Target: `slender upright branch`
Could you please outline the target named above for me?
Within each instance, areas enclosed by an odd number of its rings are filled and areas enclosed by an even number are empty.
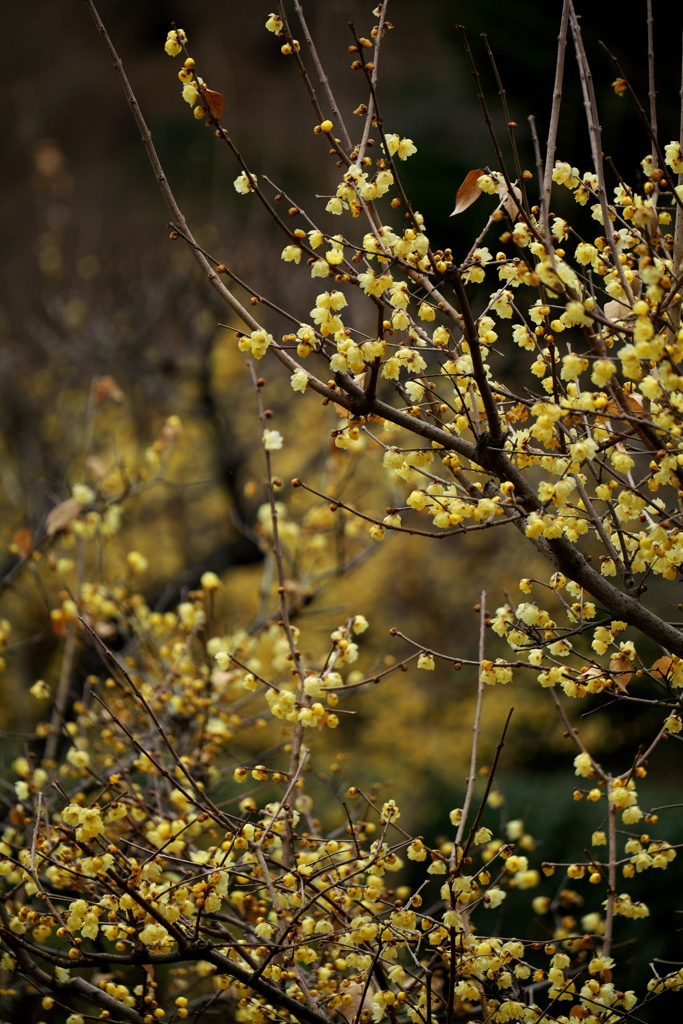
[[[612,258],[613,265],[618,274],[621,286],[630,304],[634,301],[633,293],[620,260],[616,245],[607,195],[602,147],[602,135],[592,76],[588,62],[579,22],[575,12],[572,0],[568,0],[570,21],[583,93],[586,117],[595,173],[598,179],[598,199],[602,213],[603,225]]]
[[[324,69],[304,15],[300,0],[293,0],[295,10],[301,26],[303,35],[309,52],[313,61],[320,81],[328,101],[333,116],[335,120],[335,126],[338,126],[342,136],[342,141],[348,153],[353,146],[338,104],[332,90],[329,79]]]
[[[472,739],[469,772],[467,780],[467,786],[460,820],[456,834],[454,848],[450,858],[454,867],[457,850],[462,843],[473,795],[476,777],[477,758],[483,706],[483,698],[486,686],[482,677],[482,664],[485,652],[486,608],[486,591],[482,590],[480,598],[478,655],[479,659],[479,669],[477,677],[477,695],[474,722],[472,728],[473,735]]]
[[[542,188],[540,198],[540,207],[541,211],[540,220],[544,237],[549,241],[551,234],[549,226],[549,208],[552,185],[552,175],[555,158],[557,135],[563,91],[563,77],[568,33],[570,0],[564,0],[558,41],[555,76],[550,120],[546,150],[546,157]]]
[[[658,133],[655,73],[654,30],[654,23],[652,5],[652,0],[647,0],[647,45],[648,79],[649,118],[652,136],[652,146],[651,150],[652,164],[655,169],[658,165],[658,149],[657,145]]]
[[[674,274],[679,275],[683,270],[683,206],[679,203],[676,209],[674,236],[673,260]],[[680,107],[679,138],[679,144],[683,152],[683,42],[681,52],[681,84],[679,92]],[[675,327],[679,326],[681,319],[681,310],[680,303],[675,303],[672,308],[670,316]],[[677,175],[677,186],[680,190],[683,185],[683,171]]]

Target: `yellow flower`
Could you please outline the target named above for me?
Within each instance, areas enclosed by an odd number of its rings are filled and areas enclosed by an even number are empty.
[[[233,182],[236,191],[241,194],[246,194],[253,191],[253,183],[257,180],[257,176],[254,174],[247,175],[246,172],[242,172]]]
[[[573,167],[569,164],[558,160],[552,173],[552,178],[553,182],[563,185],[568,188],[573,189],[579,185],[579,173],[577,168]]]
[[[283,446],[283,436],[276,430],[265,430],[263,433],[262,441],[266,451],[273,451],[280,450]]]
[[[673,141],[665,146],[665,161],[675,173],[683,173],[683,155],[681,151],[681,147],[679,141]]]
[[[292,373],[290,380],[291,387],[296,391],[303,392],[307,389],[309,381],[309,376],[305,370],[300,368]]]
[[[591,756],[586,752],[580,752],[574,759],[575,774],[588,778],[592,777],[594,773]]]
[[[484,894],[483,901],[484,906],[489,909],[493,909],[499,906],[506,897],[507,894],[501,889],[494,886]]]
[[[302,252],[301,248],[297,245],[291,244],[284,248],[281,254],[282,261],[299,263],[301,258]]]
[[[184,85],[182,92],[182,97],[190,106],[194,106],[199,97],[199,89],[196,81],[193,80]]]
[[[276,35],[282,31],[283,27],[283,23],[281,17],[275,13],[270,13],[268,18],[265,24],[265,28]]]
[[[50,698],[51,692],[44,680],[38,680],[30,687],[30,692],[33,697],[39,700],[45,700]]]
[[[417,148],[413,143],[411,139],[406,138],[400,139],[398,135],[395,134],[386,136],[386,141],[390,155],[398,155],[399,159],[405,160],[410,156],[417,152]]]

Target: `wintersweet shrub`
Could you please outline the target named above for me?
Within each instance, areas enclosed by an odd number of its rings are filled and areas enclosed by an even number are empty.
[[[641,806],[638,789],[662,744],[682,731],[683,635],[672,616],[683,559],[683,331],[680,322],[683,257],[683,155],[680,139],[662,144],[655,135],[655,90],[643,115],[652,138],[635,184],[615,179],[603,162],[599,110],[572,0],[563,2],[549,136],[534,173],[523,168],[511,133],[512,165],[492,131],[494,166],[472,169],[456,195],[456,216],[487,193],[490,207],[468,252],[432,248],[426,223],[402,185],[401,164],[417,154],[416,143],[382,118],[377,68],[390,26],[386,3],[374,8],[363,36],[351,25],[351,69],[368,90],[354,122],[335,100],[298,1],[270,15],[265,27],[302,77],[315,113],[313,130],[338,169],[338,187],[321,204],[296,196],[295,217],[282,217],[283,196],[237,146],[221,94],[205,84],[184,30],[171,28],[164,49],[180,62],[182,97],[236,158],[235,188],[246,203],[263,203],[281,235],[271,255],[310,284],[309,308],[280,309],[254,286],[252,304],[242,305],[227,255],[211,255],[199,245],[178,206],[118,56],[92,3],[87,1],[116,67],[171,214],[173,240],[189,247],[210,284],[225,302],[256,398],[266,479],[260,538],[273,572],[263,591],[266,610],[250,630],[222,633],[211,614],[220,579],[210,572],[173,612],[152,611],[134,585],[147,557],[130,551],[128,584],[83,582],[53,613],[71,659],[76,635],[100,652],[102,667],[66,722],[64,701],[36,733],[48,746],[16,758],[9,815],[0,845],[3,997],[11,1007],[26,999],[74,1024],[93,1018],[137,1022],[192,1020],[351,1022],[511,1021],[597,1024],[647,1018],[658,995],[683,989],[683,965],[655,963],[644,991],[632,990],[627,956],[648,907],[631,889],[638,876],[675,868],[676,852],[656,811]],[[326,551],[328,515],[342,510],[359,553],[392,533],[432,538],[500,528],[520,534],[548,565],[545,579],[524,578],[491,617],[481,601],[479,654],[475,662],[394,629],[410,653],[381,673],[353,671],[368,623],[361,603],[345,610],[325,649],[298,624],[291,541],[298,534],[277,469],[281,450],[297,444],[308,458],[330,442],[324,427],[293,437],[273,427],[262,399],[261,359],[285,365],[297,401],[333,405],[339,418],[331,437],[348,461],[375,459],[402,500],[383,514],[367,494],[362,507],[317,491],[302,474],[291,483],[321,502],[300,558]],[[440,827],[449,835],[434,845],[402,828],[399,794],[382,802],[352,785],[330,830],[322,824],[310,791],[312,736],[342,726],[357,689],[408,665],[431,672],[441,660],[472,666],[478,681],[470,770],[463,802]],[[482,709],[523,673],[547,691],[575,748],[573,799],[604,808],[598,829],[586,814],[585,856],[577,862],[547,863],[521,819],[497,832],[482,822],[505,737],[504,729],[483,798],[474,800]],[[655,715],[657,724],[617,774],[604,768],[584,738],[581,715],[588,702],[617,707],[634,701]],[[45,545],[74,534],[95,544],[115,538],[118,501],[82,488],[58,511]],[[593,165],[575,168],[557,136],[566,48],[577,56]],[[529,905],[524,933],[505,935],[496,912],[509,898]],[[486,628],[508,644],[508,657],[487,657]],[[127,641],[118,654],[106,643],[112,619]],[[556,195],[572,196],[566,217],[550,212]],[[409,886],[402,881],[409,860],[422,881]],[[38,680],[31,694],[42,701],[51,689]],[[621,73],[613,85],[622,96],[632,89]]]

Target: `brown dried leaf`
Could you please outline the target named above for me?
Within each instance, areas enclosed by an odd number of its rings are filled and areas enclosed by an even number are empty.
[[[16,826],[23,826],[26,821],[22,805],[18,804],[11,809],[8,816],[11,823]]]
[[[606,317],[612,321],[625,319],[631,312],[630,306],[616,299],[613,299],[606,303],[603,310]]]
[[[371,983],[366,992],[365,984],[351,979],[345,986],[344,992],[351,996],[351,1002],[343,1007],[344,1016],[347,1021],[354,1020],[360,1016],[359,1012],[362,1002],[362,1010],[370,1013],[372,1006],[372,997],[376,991],[375,986]]]
[[[29,557],[33,549],[32,534],[29,528],[25,527],[15,533],[10,546],[10,550],[13,554],[17,554],[20,558],[25,559]]]
[[[203,96],[209,108],[210,114],[215,120],[219,120],[223,114],[224,101],[221,93],[205,88],[203,91]]]
[[[482,193],[477,184],[478,178],[485,173],[485,169],[476,169],[469,172],[457,192],[455,209],[450,216],[458,214],[464,211],[476,201]]]
[[[632,394],[626,394],[627,404],[629,408],[628,415],[637,416],[642,415],[642,405],[639,396]],[[615,401],[610,400],[605,407],[605,411],[609,413],[611,416],[618,417],[622,414],[622,409]]]
[[[609,664],[609,669],[612,678],[615,684],[620,690],[625,691],[628,684],[632,676],[632,663],[625,655],[620,654],[611,658]]]
[[[116,402],[123,402],[125,395],[113,377],[109,375],[105,375],[94,379],[92,386],[92,392],[95,403],[98,404],[107,396]]]
[[[519,211],[522,204],[522,195],[521,191],[516,185],[512,185],[511,192],[506,185],[502,185],[499,191],[499,195],[502,202],[503,207],[510,218],[514,222],[519,214]]]
[[[91,479],[99,479],[105,474],[105,463],[100,457],[92,455],[86,458],[85,463],[85,467]]]
[[[72,497],[62,502],[53,508],[48,515],[46,521],[46,532],[48,537],[52,537],[57,533],[65,528],[72,521],[77,518],[81,510],[81,504],[77,499]]]
[[[662,656],[654,662],[650,670],[651,674],[656,678],[664,678],[668,676],[671,670],[673,662],[671,658],[667,656]]]

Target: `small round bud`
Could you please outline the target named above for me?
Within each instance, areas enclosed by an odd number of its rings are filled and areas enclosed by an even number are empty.
[[[207,571],[201,576],[201,585],[203,590],[208,591],[214,591],[220,588],[221,584],[219,577],[213,572]]]

